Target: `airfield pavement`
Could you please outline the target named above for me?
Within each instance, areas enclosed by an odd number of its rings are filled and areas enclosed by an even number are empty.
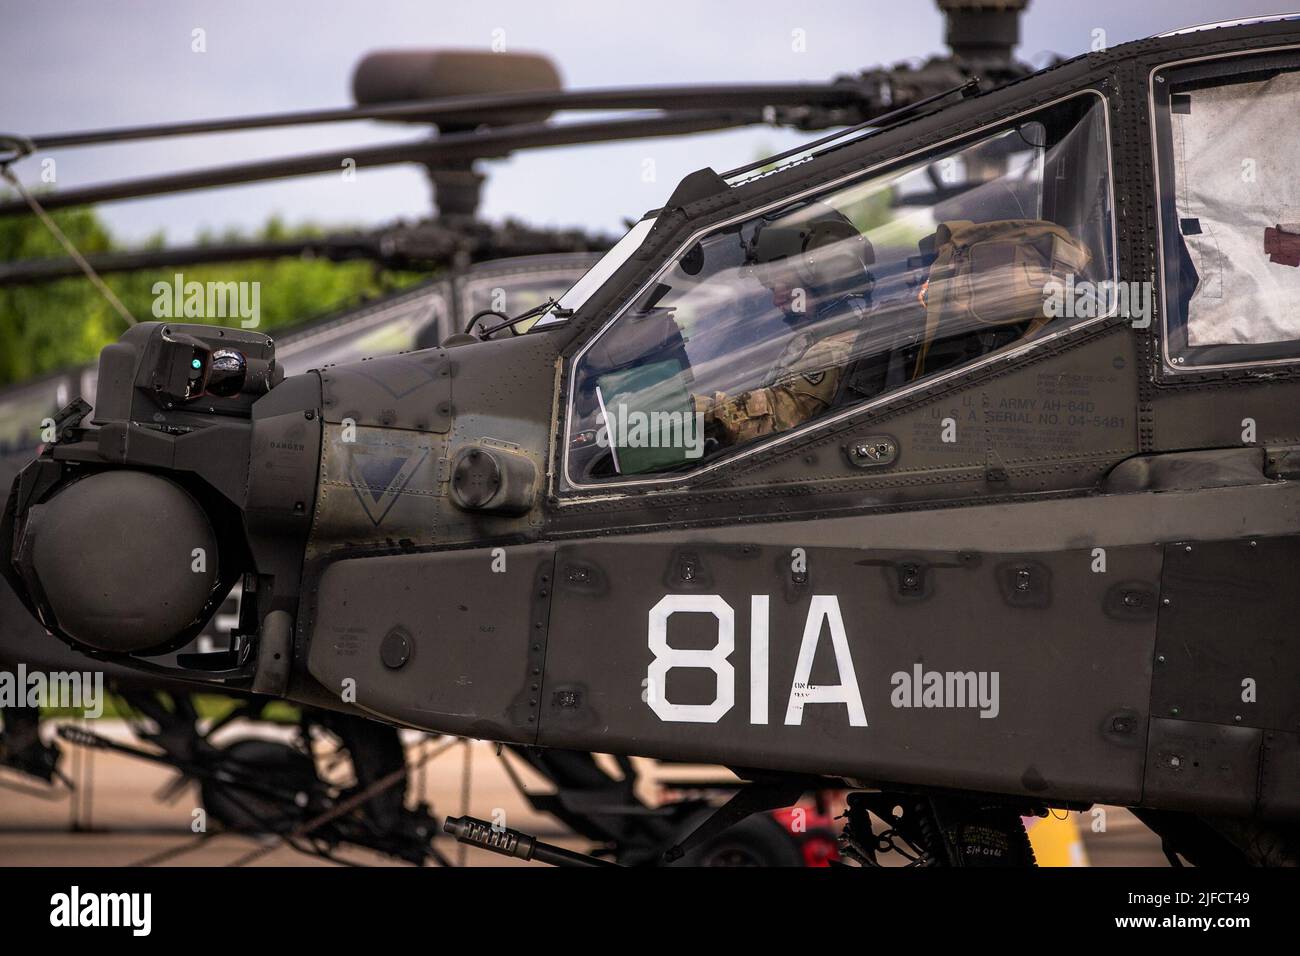
[[[73,751],[66,743],[62,770],[79,784],[75,792],[44,789],[7,770],[0,770],[0,866],[106,866],[136,864],[164,853],[172,866],[228,866],[260,849],[264,852],[242,865],[269,866],[335,865],[328,861],[303,854],[275,840],[261,844],[248,837],[221,833],[202,840],[190,830],[198,789],[191,783],[161,799],[178,775],[170,768],[111,751]],[[416,771],[407,798],[428,803],[439,824],[444,816],[466,814],[489,819],[502,810],[507,825],[570,849],[586,851],[590,845],[565,830],[553,817],[534,811],[513,784],[493,744],[478,741],[455,744]],[[1094,832],[1093,814],[1070,814],[1081,837],[1087,864],[1095,866],[1167,866],[1157,839],[1123,808],[1106,808],[1104,832]],[[658,780],[721,780],[727,772],[708,767],[660,766],[650,761],[638,761],[641,797],[653,802],[664,794]],[[442,836],[434,844],[451,862],[463,865],[533,865],[462,846]],[[375,852],[349,848],[338,855],[353,863],[401,865]],[[515,758],[507,758],[525,786],[548,792],[546,782]],[[95,731],[124,742],[134,742],[122,721],[95,721]],[[235,725],[222,732],[237,736],[268,731]],[[407,744],[419,745],[420,735],[411,734]]]

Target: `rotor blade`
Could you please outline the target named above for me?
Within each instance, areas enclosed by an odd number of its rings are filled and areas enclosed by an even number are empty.
[[[531,109],[577,110],[702,110],[759,109],[780,106],[847,107],[877,102],[879,83],[868,87],[851,82],[815,84],[798,83],[780,84],[663,86],[459,96],[389,104],[326,109],[41,135],[29,137],[38,150],[188,135],[363,120],[441,122],[447,120],[481,123],[489,121],[493,114]]]
[[[471,132],[446,134],[422,140],[199,169],[179,173],[87,186],[40,196],[40,202],[48,210],[205,188],[247,183],[342,170],[345,161],[352,160],[357,168],[413,162],[434,166],[450,161],[505,155],[516,150],[686,134],[762,123],[761,113],[697,111],[670,115],[564,124],[537,123],[521,124]],[[20,201],[0,202],[0,217],[28,211],[26,204]]]
[[[86,259],[98,274],[108,274],[184,265],[280,258],[320,252],[321,238],[272,242],[239,243],[219,246],[192,246],[87,255]],[[80,275],[81,271],[71,258],[39,258],[0,263],[0,287],[42,283]]]
[[[485,224],[442,226],[435,221],[408,227],[287,240],[242,242],[213,246],[207,245],[97,254],[86,257],[97,274],[133,272],[173,267],[309,256],[336,262],[365,259],[393,269],[423,269],[465,261],[474,262],[505,257],[551,253],[608,250],[616,237],[590,234],[577,230],[535,230],[512,223],[496,226]],[[22,259],[0,264],[0,287],[36,284],[82,275],[79,266],[69,258]]]
[[[952,95],[970,96],[979,90],[979,82],[974,79],[969,79],[960,84],[917,100],[910,101],[896,109],[820,138],[722,173],[721,178],[728,180],[767,166],[777,164],[791,157],[804,153],[819,155],[813,150],[869,128],[879,131],[887,127],[891,123],[910,116],[922,109]]]

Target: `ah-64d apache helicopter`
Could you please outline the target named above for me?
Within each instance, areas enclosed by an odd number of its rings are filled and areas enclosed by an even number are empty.
[[[435,348],[283,377],[266,335],[171,322],[137,324],[101,354],[95,411],[75,402],[61,417],[61,437],[14,482],[0,536],[9,581],[49,632],[88,655],[170,679],[256,693],[416,728],[526,745],[724,764],[749,783],[664,856],[677,859],[732,822],[821,786],[849,788],[845,854],[871,865],[888,849],[930,865],[1016,865],[1032,862],[1020,817],[1102,802],[1131,807],[1176,853],[1196,863],[1300,861],[1300,650],[1291,638],[1300,525],[1296,485],[1300,240],[1291,158],[1300,85],[1300,20],[1285,17],[1184,31],[1083,56],[1032,75],[985,77],[864,111],[860,126],[737,171],[692,173],[559,300]],[[197,633],[233,584],[245,589],[236,645],[211,659],[158,663]],[[554,862],[596,862],[469,817],[445,827],[482,848]],[[1015,13],[980,9],[1002,27]]]

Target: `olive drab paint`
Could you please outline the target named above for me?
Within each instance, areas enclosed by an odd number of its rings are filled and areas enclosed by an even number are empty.
[[[271,383],[263,392],[174,408],[157,400],[154,360],[212,328],[143,322],[103,352],[94,414],[23,471],[7,506],[0,570],[68,645],[64,611],[92,610],[104,588],[64,589],[48,558],[100,544],[68,531],[87,499],[87,468],[125,476],[124,485],[176,484],[176,512],[204,531],[208,581],[148,652],[174,652],[242,575],[249,652],[224,672],[179,675],[433,732],[540,747],[726,765],[763,779],[844,781],[966,796],[1004,812],[1097,802],[1294,826],[1300,814],[1300,644],[1290,638],[1300,614],[1300,356],[1286,342],[1197,344],[1179,321],[1178,287],[1166,287],[1197,224],[1169,222],[1171,88],[1267,69],[1300,72],[1300,22],[1279,20],[1159,37],[1077,58],[995,90],[967,96],[749,179],[701,169],[676,188],[575,310],[532,331],[318,368]],[[1149,324],[1112,311],[1022,332],[998,321],[978,333],[1006,344],[966,354],[927,332],[926,273],[910,294],[928,350],[919,379],[915,354],[896,356],[882,390],[734,446],[721,445],[696,457],[641,453],[642,473],[569,468],[597,438],[585,424],[636,361],[683,344],[670,308],[628,311],[707,239],[913,163],[933,162],[992,135],[1023,133],[1048,109],[1088,116],[1099,238],[1119,282],[1156,281]],[[665,358],[653,383],[682,412],[690,407],[689,367]],[[172,546],[161,534],[89,565],[111,579],[118,559]],[[270,338],[232,327],[244,349],[273,360]],[[1053,256],[1028,257],[1036,277],[1078,254],[1066,244]],[[934,303],[933,315],[980,312],[973,298]],[[1251,269],[1296,270],[1262,252]],[[103,659],[127,667],[140,659],[110,651]],[[584,360],[601,371],[585,390]]]

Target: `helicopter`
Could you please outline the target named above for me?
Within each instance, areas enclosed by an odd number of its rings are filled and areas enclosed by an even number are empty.
[[[283,242],[241,243],[89,256],[96,273],[124,272],[175,265],[305,254],[340,261],[362,257],[391,268],[451,267],[452,276],[279,334],[277,358],[289,372],[435,343],[510,306],[525,308],[567,289],[595,260],[585,249],[607,249],[614,240],[570,230],[536,230],[511,221],[496,227],[473,219],[483,177],[470,169],[429,166],[439,218],[408,226]],[[65,741],[167,764],[198,783],[205,810],[227,830],[278,837],[300,831],[385,780],[381,793],[362,803],[359,826],[324,826],[293,842],[301,851],[329,856],[339,844],[364,846],[410,862],[448,861],[430,846],[426,812],[402,807],[407,780],[391,729],[302,708],[298,741],[289,746],[239,738],[226,747],[212,743],[235,721],[261,720],[266,699],[242,694],[221,719],[204,726],[188,686],[106,667],[112,691],[135,713],[128,726],[151,750],[115,742],[90,732],[59,731]],[[625,861],[655,859],[659,846],[705,805],[695,797],[649,809],[634,792],[635,774],[625,767],[620,778],[610,777],[589,755],[519,752],[520,759],[557,788],[553,796],[526,791],[525,796]],[[534,84],[554,80],[553,69],[535,57],[436,53],[367,57],[353,78],[359,103],[374,98],[374,73],[397,68],[397,81],[418,66],[421,83],[439,93],[464,90],[464,66],[492,66],[477,72],[477,92],[505,78]],[[774,818],[733,829],[689,862],[717,859],[785,863],[826,857],[824,834],[777,826]],[[16,460],[5,468],[5,485],[20,466],[17,459],[32,447],[22,422],[44,420],[65,403],[67,393],[94,394],[96,369],[92,367],[23,385],[0,398],[15,427],[5,450]],[[0,737],[0,763],[47,783],[59,777],[59,748],[41,739],[36,710],[7,707]],[[14,613],[18,601],[6,585],[5,631],[0,661],[41,664],[64,673],[77,665],[76,655],[41,653]],[[341,791],[320,779],[312,765],[312,740],[324,736],[345,756],[364,747],[368,760],[352,760],[358,786]],[[34,284],[76,275],[81,270],[72,260],[21,260],[0,265],[0,284]],[[226,643],[225,622],[237,618],[242,589],[236,584],[201,634],[173,656],[205,651]],[[695,782],[690,791],[725,792],[726,782],[703,789]],[[460,128],[439,114],[440,131]],[[44,145],[68,145],[66,136]]]
[[[475,219],[483,175],[462,158],[432,159],[422,150],[400,154],[425,166],[433,186],[438,218],[375,230],[277,242],[230,243],[92,256],[0,263],[0,285],[35,284],[81,274],[88,258],[96,275],[179,265],[303,255],[342,261],[361,257],[391,268],[452,267],[455,278],[280,333],[276,355],[286,373],[439,342],[462,324],[502,318],[505,305],[528,308],[543,288],[558,296],[578,275],[554,287],[567,268],[591,262],[582,249],[607,249],[613,240],[572,230],[536,230],[510,220],[498,227]],[[234,723],[259,720],[267,699],[238,693],[221,720],[199,720],[198,704],[185,683],[101,664],[113,693],[136,714],[127,724],[148,750],[61,727],[62,739],[169,765],[200,784],[200,801],[224,829],[282,838],[295,832],[294,847],[328,857],[338,845],[359,845],[412,862],[448,862],[428,846],[427,813],[403,805],[407,778],[399,750],[378,724],[302,708],[297,741],[288,746],[238,738],[225,747],[212,742]],[[669,112],[696,109],[702,95],[731,110],[726,115],[677,113],[647,124],[642,113],[633,122],[516,131],[515,145],[639,135],[762,120],[809,128],[858,118],[901,98],[915,98],[978,70],[1000,78],[1028,71],[1008,58],[1015,34],[1004,20],[949,4],[951,58],[839,78],[829,88],[810,85],[588,92],[563,96],[565,106],[658,106]],[[440,133],[462,133],[496,123],[538,121],[543,113],[482,114],[510,106],[463,97],[512,87],[527,91],[524,105],[544,104],[559,87],[556,70],[538,56],[410,51],[366,57],[353,77],[357,109],[37,138],[42,149],[105,141],[362,118],[425,121],[433,117]],[[625,760],[614,777],[588,754],[517,747],[512,752],[555,787],[553,796],[520,789],[534,807],[553,815],[621,863],[651,862],[713,799],[732,790],[727,781],[676,789],[685,796],[650,808],[636,795],[636,773]],[[818,793],[815,807],[760,815],[730,827],[683,859],[688,863],[783,865],[802,860],[817,866],[835,855],[830,832],[802,825],[808,809],[819,815],[826,800]],[[12,426],[4,436],[6,486],[35,446],[24,423],[49,420],[71,394],[93,395],[97,370],[53,374],[0,395],[0,405]],[[60,748],[42,740],[36,709],[6,708],[0,738],[0,763],[45,783],[72,785],[58,769]],[[12,669],[32,663],[63,674],[75,672],[78,655],[66,647],[41,647],[42,628],[25,617],[11,588],[0,586],[5,622],[0,657]],[[242,588],[236,584],[199,636],[168,658],[227,646],[229,622],[237,620]],[[145,181],[95,195],[109,199],[229,181],[228,170],[164,182]],[[331,767],[360,747],[369,751],[364,760],[351,759],[358,786],[341,791],[317,774],[321,737]],[[243,168],[236,178],[311,168],[280,162]],[[334,810],[377,787],[380,791],[338,825]],[[434,105],[407,102],[407,96],[443,97]],[[52,208],[72,200],[62,192],[44,200]],[[35,147],[16,136],[14,157]]]
[[[138,861],[153,864],[173,861],[224,832],[281,840],[302,853],[337,861],[340,849],[361,847],[403,862],[454,865],[433,843],[438,831],[425,805],[407,806],[417,765],[446,751],[444,744],[407,758],[395,729],[378,722],[300,707],[288,742],[237,728],[267,723],[268,698],[232,694],[223,713],[208,719],[214,695],[201,700],[184,684],[147,679],[133,672],[108,669],[110,691],[128,710],[128,726],[141,745],[114,740],[87,728],[57,730],[63,742],[165,765],[197,784],[199,803],[211,825],[200,835]],[[499,297],[524,308],[563,292],[598,260],[599,254],[568,252],[493,259],[362,305],[295,326],[278,334],[279,359],[289,371],[360,359],[376,348],[414,348],[430,337],[436,342],[462,329]],[[619,861],[630,865],[653,862],[680,831],[706,812],[713,795],[727,793],[727,782],[691,781],[683,796],[650,808],[636,793],[637,771],[622,762],[619,777],[610,776],[591,755],[513,748],[499,757],[521,795],[537,810],[555,817]],[[834,852],[834,837],[825,829],[781,824],[770,814],[729,830],[684,862],[690,865],[818,865]],[[78,786],[61,771],[59,746],[42,738],[36,709],[4,708],[0,763],[32,780],[72,791]],[[47,671],[71,673],[83,666],[72,649],[47,647],[33,655],[32,641],[44,635],[7,585],[0,587],[0,618],[6,625],[0,661],[11,672],[34,661]],[[57,411],[71,391],[94,394],[94,366],[33,381],[0,394],[6,421],[37,421]],[[199,636],[177,654],[204,653],[228,644],[230,622],[238,620],[241,587],[235,586]],[[36,448],[16,429],[0,460],[0,475],[7,485]],[[513,763],[529,768],[554,788],[543,793],[522,783]],[[354,783],[339,787],[340,768],[350,770]],[[175,782],[162,795],[169,800],[180,788]]]
[[[1293,442],[1298,332],[1284,305],[1299,262],[1284,165],[1300,60],[1300,20],[1281,17],[1181,31],[1097,52],[997,84],[975,78],[883,111],[799,150],[723,173],[697,170],[559,299],[431,348],[284,376],[268,335],[175,322],[139,323],[101,353],[95,407],[73,402],[59,417],[59,437],[14,482],[0,531],[9,584],[50,634],[92,658],[174,680],[245,691],[423,730],[523,746],[720,763],[748,782],[663,857],[675,861],[727,827],[814,789],[848,789],[844,854],[867,866],[891,850],[920,865],[1015,866],[1033,862],[1021,818],[1102,803],[1129,807],[1174,853],[1194,863],[1295,864],[1300,793],[1299,651],[1287,640],[1297,533]],[[445,822],[457,839],[511,856],[576,866],[604,863],[472,817]],[[237,580],[244,588],[236,640],[229,651],[159,664],[198,632]],[[218,558],[193,571],[195,551]]]
[[[303,852],[333,860],[340,847],[364,847],[403,862],[449,864],[447,857],[429,844],[437,829],[425,806],[406,807],[410,784],[405,755],[395,729],[375,722],[305,709],[298,711],[290,743],[234,729],[266,721],[267,699],[233,696],[217,718],[206,719],[215,698],[198,699],[187,686],[138,679],[141,675],[107,669],[107,688],[126,709],[132,734],[144,747],[107,738],[89,729],[57,732],[62,740],[175,768],[183,781],[197,782],[199,804],[213,825],[199,840],[185,843],[151,859],[172,860],[220,832],[279,837]],[[482,262],[410,288],[279,331],[281,361],[291,369],[359,359],[378,347],[414,349],[422,339],[440,340],[458,329],[495,294],[527,305],[563,291],[599,257],[593,253],[557,252]],[[0,393],[0,413],[11,426],[0,441],[0,479],[7,485],[37,448],[23,422],[41,421],[67,403],[67,394],[94,394],[94,365],[46,376]],[[60,746],[40,731],[41,716],[36,708],[4,707],[0,741],[0,764],[22,775],[11,787],[46,799],[90,786],[63,773]],[[48,672],[73,673],[85,665],[76,653],[31,652],[42,633],[6,584],[0,588],[0,618],[5,625],[0,645],[0,663],[9,673],[33,664]],[[241,589],[236,585],[202,633],[179,653],[200,653],[228,643],[228,627],[237,620]],[[344,763],[356,782],[342,788],[319,772],[327,766],[335,779]],[[355,811],[338,816],[334,809],[351,800]],[[179,792],[176,783],[167,788],[165,799]]]
[[[263,722],[267,699],[238,693],[219,720],[204,719],[189,686],[107,666],[109,688],[129,712],[128,727],[145,747],[114,741],[90,731],[59,728],[62,741],[164,764],[199,784],[200,806],[221,828],[149,860],[170,860],[220,831],[288,839],[297,850],[332,859],[339,846],[361,846],[407,862],[449,864],[432,845],[427,809],[405,806],[410,774],[395,731],[383,724],[302,708],[291,744],[228,734],[233,726]],[[289,373],[438,342],[474,323],[499,319],[501,308],[527,308],[561,294],[599,258],[587,249],[608,249],[614,239],[572,230],[537,230],[512,222],[497,227],[474,219],[482,175],[432,167],[438,218],[409,226],[275,243],[256,242],[89,256],[99,274],[186,264],[305,254],[340,261],[362,257],[392,268],[444,267],[449,275],[339,313],[290,327],[277,335],[278,361]],[[517,751],[517,758],[555,787],[553,795],[520,788],[530,803],[570,825],[622,861],[654,860],[673,834],[708,804],[695,795],[648,808],[635,793],[635,774],[629,766],[612,778],[589,755]],[[75,393],[94,394],[96,369],[92,367],[42,378],[0,394],[0,408],[13,427],[4,436],[1,474],[6,486],[36,447],[23,423],[48,419]],[[686,862],[799,863],[833,854],[833,840],[820,831],[779,825],[774,816],[734,828]],[[46,784],[74,785],[59,770],[60,749],[40,736],[40,716],[34,708],[5,708],[0,740],[0,764]],[[0,662],[14,669],[35,664],[60,673],[75,672],[78,654],[33,645],[43,634],[7,586],[0,587],[5,628],[0,640]],[[74,260],[25,260],[0,265],[0,284],[36,284],[80,273]],[[228,643],[228,621],[237,620],[242,589],[236,584],[201,634],[172,656],[209,652]],[[513,58],[456,53],[449,58],[458,67],[492,61],[479,80],[486,86],[501,82],[500,64]],[[324,762],[336,777],[340,757],[350,765],[356,786],[340,788],[321,776]],[[373,61],[363,60],[355,81],[359,101]],[[437,66],[447,52],[416,56],[416,67]],[[705,787],[695,780],[690,793],[725,793],[726,781]],[[338,818],[339,806],[358,803],[358,794],[367,798]],[[523,57],[525,70],[539,61]],[[316,755],[324,739],[325,761]]]

